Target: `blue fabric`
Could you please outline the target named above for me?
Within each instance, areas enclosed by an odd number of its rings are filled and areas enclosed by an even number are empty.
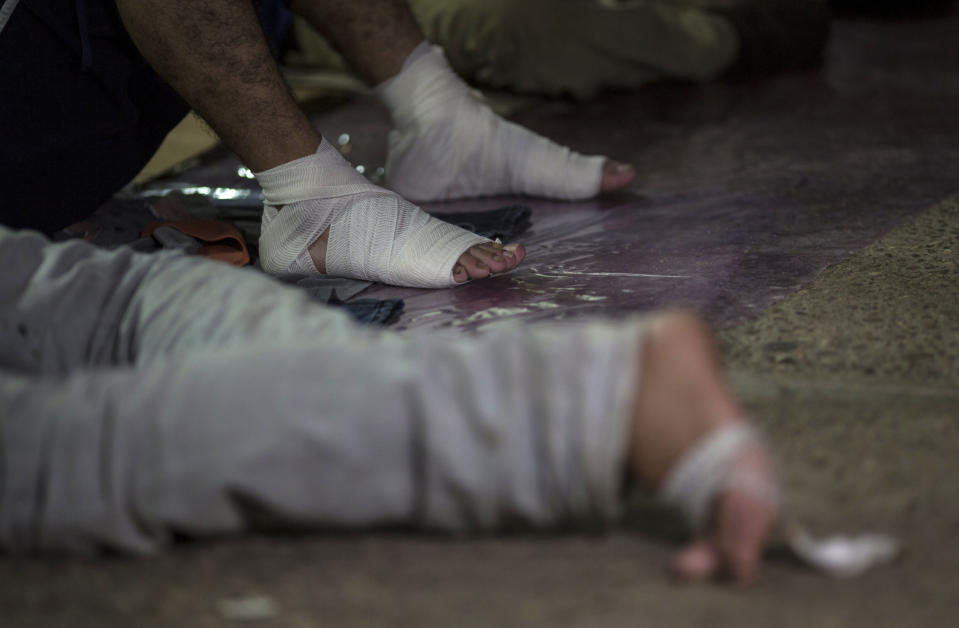
[[[282,0],[260,0],[258,9],[262,25],[269,44],[274,56],[278,58],[283,51],[284,41],[291,32],[293,21],[293,16]]]
[[[386,326],[392,324],[404,310],[405,305],[403,299],[389,299],[385,300],[367,299],[360,299],[345,303],[330,302],[330,305],[341,307],[347,311],[360,324]]]
[[[78,30],[81,46],[81,65],[84,70],[88,69],[92,67],[92,52],[89,34],[89,27],[87,19],[87,9],[85,0],[75,0]]]

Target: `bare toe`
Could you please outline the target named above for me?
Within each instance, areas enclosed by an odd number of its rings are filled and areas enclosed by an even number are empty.
[[[491,272],[489,266],[482,260],[472,254],[473,248],[462,254],[458,260],[458,264],[466,270],[467,278],[473,280],[487,278]]]
[[[490,269],[494,273],[503,271],[507,269],[509,263],[502,250],[496,249],[489,244],[483,244],[472,247],[469,252],[472,256],[484,262]]]
[[[633,181],[636,175],[635,168],[631,165],[624,163],[611,160],[606,160],[603,166],[601,184],[601,192],[610,192],[624,187]]]
[[[525,257],[526,251],[522,244],[497,245],[499,243],[484,243],[471,248],[459,258],[453,270],[453,278],[456,283],[462,283],[468,280],[484,279],[495,273],[505,272],[514,269]]]
[[[522,244],[516,243],[508,244],[503,247],[503,253],[507,260],[507,270],[510,270],[514,268],[524,260],[526,255],[526,249]]]

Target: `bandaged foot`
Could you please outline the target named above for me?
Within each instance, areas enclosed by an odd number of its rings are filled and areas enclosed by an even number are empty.
[[[353,169],[325,139],[314,154],[254,175],[264,190],[265,201],[259,245],[261,265],[266,272],[322,273],[332,276],[374,281],[407,287],[440,288],[511,269],[521,261],[525,253],[521,246],[503,246],[456,226],[437,220],[394,193],[374,185]]]
[[[702,580],[725,570],[739,582],[749,582],[759,573],[761,551],[779,510],[778,484],[765,447],[751,426],[738,418],[743,412],[722,380],[711,340],[702,322],[685,315],[667,315],[653,323],[645,339],[630,454],[631,468],[637,480],[656,490],[661,498],[680,509],[696,534],[696,540],[676,556],[673,567],[677,575],[688,580]]]
[[[601,192],[623,187],[635,177],[635,171],[629,165],[608,161],[604,156],[583,156],[497,116],[475,91],[471,90],[450,68],[440,48],[430,47],[425,42],[412,52],[398,75],[378,86],[377,91],[391,112],[395,128],[390,134],[386,173],[388,186],[406,198],[417,201],[428,201],[505,194],[518,194],[567,200],[591,198]]]

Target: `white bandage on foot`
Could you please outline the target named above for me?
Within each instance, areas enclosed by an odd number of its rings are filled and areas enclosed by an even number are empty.
[[[501,194],[522,194],[567,200],[588,198],[599,194],[605,157],[581,155],[554,143],[496,115],[475,91],[471,90],[450,68],[441,49],[433,46],[424,52],[420,47],[412,53],[400,73],[377,87],[377,92],[390,110],[396,128],[389,134],[389,149],[386,167],[388,185],[404,197],[417,201],[440,200]]]
[[[739,457],[748,447],[763,446],[759,435],[747,423],[743,422],[714,430],[703,437],[683,455],[670,471],[659,490],[660,497],[681,510],[694,530],[701,530],[709,523],[716,497],[725,490],[735,490],[744,492],[766,502],[775,510],[779,508],[779,490],[773,479],[759,472],[737,464]]]
[[[375,281],[401,286],[435,288],[455,285],[451,272],[459,257],[472,246],[490,240],[432,217],[394,193],[374,185],[354,170],[325,139],[314,154],[254,175],[264,190],[265,202],[259,246],[261,265],[269,273],[291,272],[318,274],[308,249],[326,229],[330,229],[325,260],[327,275]]]

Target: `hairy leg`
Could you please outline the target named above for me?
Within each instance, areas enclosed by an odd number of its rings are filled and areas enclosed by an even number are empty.
[[[254,171],[264,172],[314,154],[323,140],[293,99],[272,57],[250,0],[203,0],[199,2],[143,0],[117,0],[119,14],[138,49],[159,74],[208,122],[230,148]],[[471,247],[448,269],[455,282],[481,278],[514,267],[522,258],[522,252],[505,258],[499,251],[491,254],[485,248]],[[313,248],[325,252],[329,228],[313,233]],[[325,272],[326,265],[321,253],[311,251],[313,258],[322,258],[313,268],[300,268],[309,272]],[[341,214],[349,210],[364,212],[368,210],[362,198],[352,205],[338,208]],[[389,47],[386,54],[374,58],[369,65],[377,67],[397,51]],[[312,209],[328,214],[321,220],[327,220],[330,209],[321,203]],[[288,267],[279,267],[273,270],[288,271]],[[357,37],[363,36],[367,31],[359,30]],[[420,212],[415,206],[409,212]],[[346,165],[335,164],[340,170]],[[290,236],[285,232],[280,239]]]
[[[294,101],[275,64],[252,4],[249,0],[205,0],[201,2],[144,0],[117,0],[117,6],[122,20],[136,46],[161,77],[169,83],[213,128],[227,145],[253,170],[264,170],[313,153],[320,142],[320,136]]]
[[[290,9],[305,19],[325,37],[349,62],[353,69],[371,84],[378,84],[396,75],[400,70],[406,57],[425,39],[423,34],[404,0],[291,0]]]

